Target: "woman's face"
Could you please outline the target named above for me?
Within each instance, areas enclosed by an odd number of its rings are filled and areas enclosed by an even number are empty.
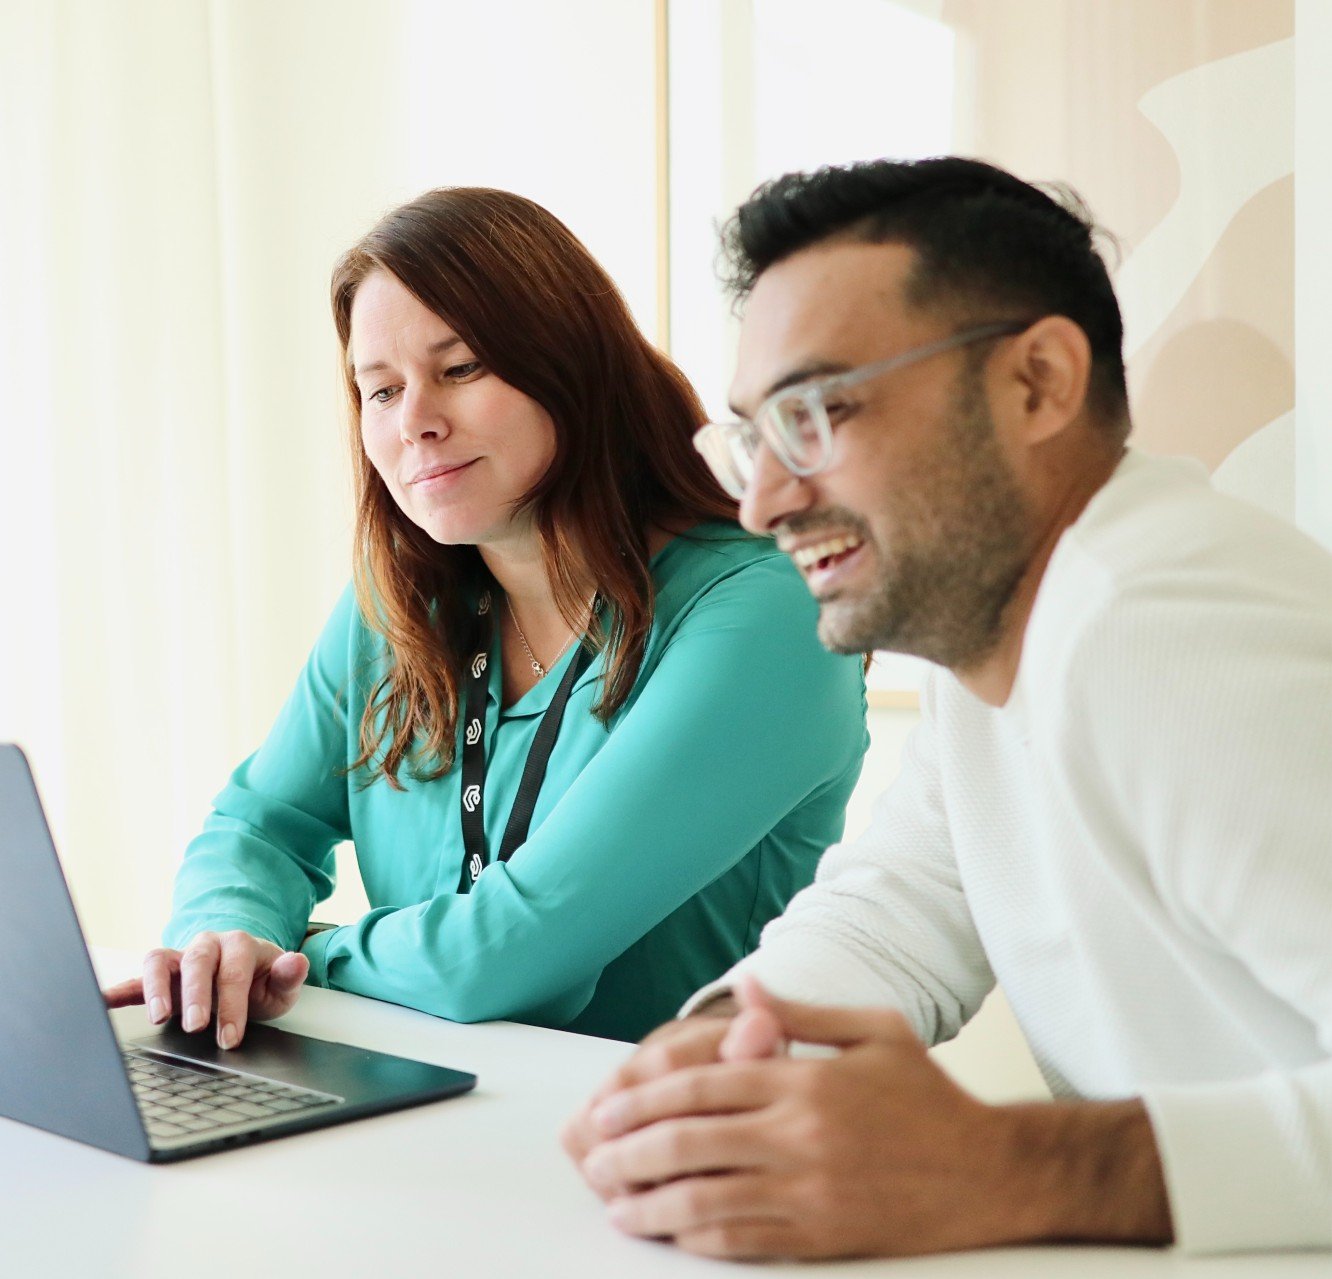
[[[499,548],[531,538],[530,519],[514,515],[514,503],[544,476],[555,454],[555,429],[549,414],[535,401],[485,368],[460,337],[389,272],[376,270],[360,284],[350,314],[350,353],[360,400],[362,442],[367,456],[405,515],[437,542]]]

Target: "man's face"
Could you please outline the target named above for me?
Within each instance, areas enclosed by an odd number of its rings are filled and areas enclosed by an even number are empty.
[[[919,656],[963,672],[986,658],[998,642],[1000,617],[1030,555],[1030,518],[1020,485],[991,418],[980,363],[994,346],[947,352],[858,385],[829,403],[834,453],[828,469],[806,478],[792,475],[762,446],[740,519],[751,531],[776,535],[780,547],[792,556],[820,606],[819,636],[826,647],[841,652],[887,649]],[[807,249],[765,271],[750,295],[743,320],[732,402],[738,413],[751,415],[770,392],[782,385],[861,366],[945,337],[954,330],[944,318],[908,307],[902,289],[915,257],[905,246],[838,243]],[[968,322],[983,323],[1003,316],[975,315]]]

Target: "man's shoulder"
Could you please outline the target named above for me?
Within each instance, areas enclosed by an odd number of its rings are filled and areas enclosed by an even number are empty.
[[[1096,711],[1100,716],[1135,706],[1151,721],[1170,707],[1194,706],[1241,681],[1258,689],[1311,653],[1332,655],[1332,554],[1292,526],[1248,503],[1214,492],[1202,467],[1170,460],[1133,458],[1092,502],[1059,543],[1041,586],[1024,639],[1019,685],[1032,722],[1056,729]],[[1319,658],[1323,678],[1332,673],[1324,656]]]
[[[1191,580],[1201,575],[1222,575],[1238,583],[1279,577],[1305,582],[1311,590],[1332,587],[1332,554],[1294,526],[1247,501],[1215,491],[1202,464],[1190,459],[1154,457],[1132,451],[1063,537],[1051,561],[1046,581],[1062,591],[1090,574],[1100,580],[1100,590],[1132,590],[1136,585],[1161,577]]]
[[[1028,631],[1028,646],[1043,652],[1047,660],[1074,650],[1088,633],[1102,631],[1139,613],[1166,630],[1214,625],[1221,618],[1259,611],[1289,614],[1332,615],[1332,553],[1293,526],[1243,500],[1215,492],[1199,463],[1132,454],[1061,539],[1042,582]]]

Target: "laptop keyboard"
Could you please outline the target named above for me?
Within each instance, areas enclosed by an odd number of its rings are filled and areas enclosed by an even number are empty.
[[[149,1135],[158,1139],[203,1136],[212,1131],[264,1119],[287,1117],[340,1102],[340,1097],[274,1081],[215,1068],[202,1063],[190,1066],[150,1052],[123,1050],[124,1063]]]

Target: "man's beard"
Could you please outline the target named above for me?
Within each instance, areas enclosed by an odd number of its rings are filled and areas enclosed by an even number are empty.
[[[892,502],[893,546],[878,544],[865,520],[845,510],[819,512],[819,523],[833,523],[862,537],[878,556],[882,572],[878,583],[868,594],[821,600],[819,637],[824,646],[835,652],[852,653],[880,649],[919,656],[955,671],[973,669],[991,653],[999,642],[1003,612],[1024,570],[1028,556],[1028,514],[1017,483],[999,447],[979,378],[970,368],[960,378],[959,393],[937,447],[919,462],[914,483],[908,479]]]

